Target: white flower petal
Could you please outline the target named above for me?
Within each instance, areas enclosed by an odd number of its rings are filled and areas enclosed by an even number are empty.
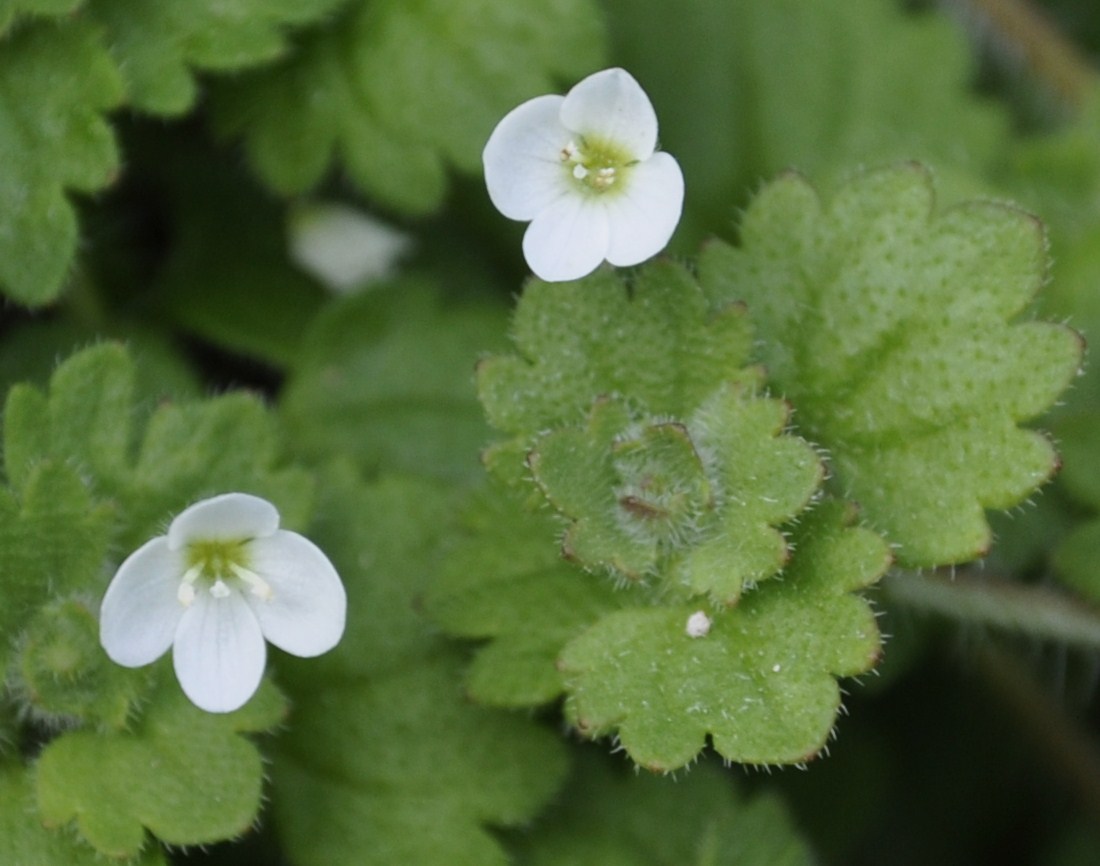
[[[561,198],[540,212],[529,225],[523,240],[523,251],[528,264],[536,276],[546,281],[565,281],[583,277],[595,269],[606,257],[609,245],[609,234],[607,213],[600,196],[569,195]]]
[[[561,107],[560,118],[565,127],[583,136],[599,138],[625,149],[637,160],[647,159],[655,150],[658,130],[657,117],[649,98],[635,79],[623,69],[613,68],[592,74],[575,85],[568,93]]]
[[[617,266],[629,266],[639,263],[661,251],[667,244],[680,220],[684,195],[684,182],[682,172],[676,160],[667,153],[659,152],[632,168],[623,188],[614,195],[606,195],[610,233],[608,261]]]
[[[337,572],[323,552],[303,536],[287,531],[279,531],[272,537],[255,540],[249,547],[252,570],[270,586],[271,596],[268,600],[246,591],[245,597],[255,614],[266,639],[286,652],[303,657],[312,657],[328,651],[338,643],[344,631],[346,612],[346,593]]]
[[[190,541],[196,539],[204,541],[235,540],[268,536],[275,532],[279,525],[279,513],[273,505],[260,497],[242,493],[228,493],[203,500],[192,505],[176,516],[170,525],[167,538],[169,547],[173,550],[178,550]]]
[[[165,537],[158,537],[148,542],[129,556],[119,568],[107,589],[100,610],[100,640],[109,657],[118,664],[128,667],[136,667],[151,663],[165,653],[171,644],[184,609],[178,600],[178,587],[186,565],[180,552],[170,550]]]
[[[207,589],[197,593],[194,602],[184,612],[177,629],[173,650],[173,658],[176,675],[185,694],[197,706],[205,711],[218,713],[236,710],[248,701],[259,686],[265,667],[266,649],[259,622],[239,592],[230,592],[226,597],[216,598]]]
[[[530,220],[541,210],[560,196],[568,187],[569,177],[561,158],[562,149],[570,143],[571,133],[560,123],[559,114],[564,98],[555,94],[535,98],[520,105],[508,113],[495,128],[483,150],[483,161],[486,185],[493,204],[506,217],[517,220]]]

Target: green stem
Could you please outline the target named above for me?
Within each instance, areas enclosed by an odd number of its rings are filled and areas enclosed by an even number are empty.
[[[961,575],[951,579],[940,576],[907,573],[887,577],[881,584],[889,601],[905,607],[934,614],[963,623],[984,625],[1036,638],[1051,640],[1091,649],[1100,649],[1100,613],[1068,596],[1047,589]]]

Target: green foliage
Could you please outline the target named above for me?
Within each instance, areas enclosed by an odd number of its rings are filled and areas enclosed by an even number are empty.
[[[231,0],[169,0],[152,4],[120,0],[95,0],[67,18],[31,20],[7,34],[1,32],[17,11],[59,15],[78,4],[48,1],[0,9],[0,154],[0,210],[10,216],[0,223],[0,288],[23,304],[39,305],[57,298],[77,247],[77,220],[65,192],[94,193],[110,183],[118,170],[119,155],[104,113],[121,105],[159,115],[179,115],[192,108],[198,97],[193,69],[229,71],[269,61],[287,51],[286,29],[317,20],[332,11],[342,0]]]
[[[429,615],[451,634],[472,639],[492,639],[480,646],[467,673],[467,690],[478,702],[498,706],[533,706],[554,700],[565,690],[556,662],[561,646],[601,616],[620,607],[634,594],[615,590],[608,581],[589,579],[561,557],[557,545],[552,543],[558,527],[546,512],[526,509],[515,491],[496,484],[478,494],[463,513],[463,532],[449,548],[436,580],[430,586],[424,602]]]
[[[583,280],[567,283],[529,282],[514,315],[512,333],[518,354],[489,358],[478,367],[479,394],[490,422],[498,429],[528,441],[537,432],[565,424],[579,424],[597,397],[624,395],[639,414],[687,418],[721,383],[759,382],[759,370],[745,369],[753,337],[744,306],[730,303],[712,312],[699,286],[685,267],[659,260],[639,271],[630,283],[611,269],[600,270]]]
[[[982,508],[1006,508],[1022,500],[1057,467],[1053,447],[1043,436],[1015,425],[1046,410],[1078,370],[1082,348],[1080,337],[1065,327],[1033,321],[1009,322],[1026,308],[1046,276],[1043,230],[1035,219],[1008,206],[978,203],[935,211],[933,186],[926,170],[908,166],[864,174],[824,203],[804,180],[791,174],[768,186],[753,202],[741,223],[742,248],[711,245],[700,263],[703,284],[715,302],[746,301],[762,336],[759,359],[767,365],[770,381],[797,406],[799,427],[808,437],[828,449],[838,488],[859,501],[869,522],[896,544],[899,560],[908,565],[937,565],[967,560],[987,551],[991,535]]]
[[[522,866],[705,866],[807,866],[814,861],[779,799],[769,795],[741,796],[731,778],[712,764],[700,764],[680,779],[650,775],[639,776],[587,754],[588,760],[578,765],[561,801],[529,835],[520,839],[518,863]]]
[[[439,484],[395,478],[364,487],[345,469],[335,469],[326,476],[313,537],[326,548],[346,582],[352,613],[347,641],[288,680],[296,704],[288,734],[280,739],[274,769],[275,813],[288,853],[303,866],[460,863],[503,864],[509,861],[485,825],[508,826],[525,823],[556,790],[567,769],[558,738],[526,717],[470,705],[461,689],[462,654],[442,640],[417,612],[417,600],[438,557],[438,543],[451,502]]]
[[[113,136],[101,113],[116,107],[123,98],[122,81],[96,30],[80,19],[34,22],[0,39],[0,199],[0,285],[11,298],[27,305],[40,305],[57,297],[77,246],[77,219],[66,197],[66,191],[92,192],[111,182],[120,161]]]
[[[281,401],[282,419],[296,451],[317,458],[339,454],[349,457],[370,473],[383,466],[451,478],[469,478],[479,472],[475,456],[490,434],[474,397],[473,372],[479,353],[500,345],[505,331],[505,311],[499,304],[473,296],[462,301],[448,298],[427,282],[410,278],[332,303],[306,333],[295,375],[289,382]],[[436,333],[429,346],[420,342],[427,331]]]
[[[136,4],[129,0],[94,0],[89,5],[90,17],[108,33],[108,44],[126,79],[128,102],[138,110],[159,115],[177,115],[191,108],[199,95],[193,70],[231,71],[271,61],[287,52],[286,32],[290,27],[317,21],[333,11],[344,0],[277,0],[270,2],[255,0],[167,0],[153,4]]]
[[[84,602],[75,600],[65,600],[42,607],[26,627],[19,650],[18,685],[25,699],[36,715],[51,721],[70,722],[74,719],[92,721],[117,730],[124,728],[138,699],[143,697],[148,685],[146,672],[128,670],[112,663],[100,649],[98,617]]]
[[[48,395],[27,384],[12,388],[5,407],[4,468],[14,489],[28,488],[45,460],[78,466],[96,495],[112,506],[116,524],[111,538],[128,551],[161,532],[167,518],[198,498],[232,490],[254,492],[276,502],[289,526],[301,525],[308,506],[310,479],[300,470],[273,468],[277,458],[274,428],[260,400],[241,393],[206,400],[162,405],[149,417],[142,436],[134,429],[133,364],[122,347],[106,343],[74,355],[52,377]],[[84,500],[68,506],[87,521],[94,512]],[[103,561],[102,551],[89,554],[88,563]]]
[[[469,0],[461,5],[440,0],[374,0],[351,5],[338,26],[315,33],[286,64],[225,84],[216,92],[215,109],[222,130],[244,136],[248,153],[263,179],[280,192],[300,192],[316,184],[336,156],[360,189],[386,206],[416,214],[438,209],[446,190],[445,168],[451,165],[469,173],[477,169],[483,143],[502,114],[523,100],[556,89],[556,79],[574,79],[598,67],[603,51],[599,12],[590,0],[560,0],[551,4],[529,0]],[[288,128],[287,116],[303,121]]]
[[[281,695],[272,687],[263,688],[242,710],[223,715],[205,713],[189,703],[170,676],[160,676],[161,683],[141,717],[129,729],[118,731],[77,730],[63,735],[47,745],[36,765],[38,808],[47,826],[59,826],[74,820],[81,835],[103,854],[117,858],[137,856],[145,841],[143,826],[167,844],[197,845],[242,835],[252,824],[260,807],[264,769],[258,748],[240,734],[268,730],[280,722],[285,712]]]
[[[0,767],[0,861],[13,866],[98,866],[103,863],[103,858],[87,845],[68,835],[51,831],[30,817],[36,810],[33,778],[30,772],[16,765],[6,764]],[[165,866],[166,862],[160,848],[147,847],[137,859],[129,861],[134,866]]]
[[[716,751],[729,760],[747,763],[791,763],[812,759],[825,745],[841,701],[835,676],[853,676],[868,671],[879,658],[880,638],[869,604],[853,592],[876,582],[891,562],[885,542],[867,530],[844,525],[852,519],[838,502],[819,506],[800,523],[794,545],[796,552],[780,580],[767,581],[732,608],[712,613],[708,633],[693,637],[686,626],[697,608],[684,604],[628,609],[608,615],[566,646],[559,658],[569,695],[567,712],[582,732],[594,737],[612,732],[634,761],[651,769],[669,771],[695,759],[709,735]]]
[[[6,668],[12,640],[37,609],[54,597],[97,586],[108,547],[109,514],[103,506],[95,502],[77,474],[64,463],[46,460],[29,469],[16,491],[0,487],[0,572],[3,576],[5,602],[0,608],[0,660]]]

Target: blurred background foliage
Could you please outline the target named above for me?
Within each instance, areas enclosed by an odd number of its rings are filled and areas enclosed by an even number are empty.
[[[897,3],[886,0],[604,0],[409,2],[282,3],[262,28],[201,19],[166,59],[126,38],[124,2],[26,3],[0,3],[0,147],[1,250],[45,264],[0,271],[11,300],[0,314],[0,383],[46,382],[59,357],[104,338],[125,339],[137,360],[137,393],[147,403],[239,388],[258,390],[275,406],[285,448],[315,465],[340,456],[364,476],[431,466],[434,478],[465,485],[479,474],[473,455],[486,438],[469,373],[477,354],[503,345],[509,307],[526,274],[518,243],[523,229],[494,213],[482,188],[477,153],[496,119],[521,99],[567,86],[602,65],[623,65],[647,88],[661,121],[661,146],[680,158],[687,180],[687,208],[671,252],[687,259],[712,235],[736,241],[735,217],[765,180],[792,167],[827,189],[865,167],[912,159],[932,166],[945,203],[976,196],[1015,200],[1047,223],[1053,267],[1041,312],[1091,335],[1100,333],[1100,8],[1093,0],[961,0]],[[890,579],[872,595],[890,637],[881,669],[850,691],[838,738],[807,771],[738,775],[742,792],[784,798],[819,862],[842,864],[1036,863],[1079,866],[1100,862],[1100,571],[1100,375],[1087,371],[1049,420],[1065,458],[1061,477],[1021,510],[997,518],[998,544],[986,562],[957,571],[953,585],[974,590],[972,606],[936,602],[940,575],[913,576],[914,591]],[[291,256],[295,209],[315,201],[348,203],[408,235],[399,275],[338,294]],[[74,170],[51,174],[46,161],[65,158],[10,134],[36,101],[58,117],[78,116]],[[172,854],[173,862],[275,863],[281,855],[263,832],[237,845]],[[24,91],[12,69],[53,63],[63,51],[69,73]],[[1063,614],[1081,625],[1075,640],[1055,639],[1036,622]],[[623,844],[627,863],[660,863],[643,835]],[[535,839],[510,829],[519,862],[542,863]],[[28,185],[56,192],[45,204],[20,203]],[[567,821],[568,801],[536,834]],[[37,230],[40,211],[60,240]],[[76,212],[69,229],[61,189]],[[619,784],[601,775],[583,789]],[[740,862],[774,862],[750,850]]]

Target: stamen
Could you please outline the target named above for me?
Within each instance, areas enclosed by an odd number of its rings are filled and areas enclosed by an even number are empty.
[[[181,579],[180,585],[178,589],[177,596],[179,603],[186,608],[190,606],[193,602],[195,597],[195,590],[194,585],[201,574],[202,570],[200,566],[194,566],[187,570]]]
[[[268,583],[253,572],[246,569],[235,563],[230,563],[230,567],[234,574],[236,576],[250,587],[250,592],[265,601],[269,600],[273,597],[273,593]]]

